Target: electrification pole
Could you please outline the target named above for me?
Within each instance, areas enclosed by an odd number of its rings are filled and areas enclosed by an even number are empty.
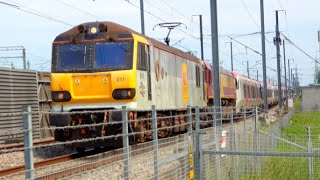
[[[233,45],[231,41],[230,43],[231,57],[231,69],[233,72]]]
[[[144,5],[143,0],[140,0],[140,7],[141,21],[141,33],[145,35],[145,31],[144,18]]]
[[[291,86],[292,80],[292,72],[290,68],[290,60],[293,60],[294,62],[294,59],[288,59],[288,67],[289,81],[288,90],[289,88],[289,94],[290,98],[292,98],[292,94],[291,90],[292,84]]]
[[[260,0],[260,7],[261,25],[261,37],[262,51],[262,55],[263,73],[263,96],[264,112],[267,113],[268,113],[268,109],[267,92],[267,83],[266,66],[266,61],[265,44],[265,33],[264,16],[264,1],[262,0]]]
[[[210,0],[211,21],[211,25],[212,51],[212,56],[213,74],[214,94],[214,106],[218,107],[218,112],[217,113],[218,115],[220,111],[220,73],[219,60],[218,41],[218,29],[217,10],[217,0]]]
[[[26,55],[25,48],[22,49],[23,55],[23,69],[27,69],[26,66],[27,68],[26,59]]]
[[[204,52],[203,48],[204,50],[203,45],[203,34],[202,19],[202,15],[192,15],[195,16],[199,16],[200,30],[200,40],[201,54],[201,59],[204,60]]]
[[[201,59],[204,60],[204,56],[203,43],[203,38],[202,23],[202,15],[199,15],[200,21],[200,36],[201,50]]]
[[[291,80],[290,67],[290,61],[288,58],[288,74],[289,78],[288,85],[289,96],[291,99]]]
[[[281,76],[280,59],[280,47],[281,41],[279,29],[278,18],[278,10],[276,10],[276,37],[274,38],[274,42],[276,46],[277,56],[277,66],[278,82],[278,106],[279,114],[282,114],[281,107],[282,109],[282,105],[281,88]]]
[[[292,82],[292,89],[295,89],[295,80],[293,72],[293,67],[291,70],[291,74],[292,78],[291,76]],[[292,95],[293,95],[293,94],[292,93]]]
[[[26,54],[26,50],[24,46],[7,46],[5,47],[0,47],[0,51],[22,51],[22,56],[18,55],[20,56],[7,56],[5,57],[1,56],[0,58],[9,59],[22,58],[23,64],[23,69],[27,69]],[[12,61],[11,64],[11,68],[14,68],[14,65]]]
[[[285,55],[286,57],[285,48],[285,40],[283,40],[283,49],[284,63],[284,67],[285,81],[285,101],[286,105],[285,103],[286,110],[288,110],[288,93],[287,80],[286,73],[287,75],[286,70],[286,59]]]
[[[231,55],[230,55],[230,59],[231,59],[231,71],[233,71],[233,44],[232,41],[229,42],[226,42],[226,43],[230,43],[230,51],[232,51],[230,52]],[[232,39],[231,39],[232,40]]]
[[[295,74],[295,76],[296,82],[295,80],[296,83],[296,87],[295,85],[296,91],[296,95],[300,94],[298,92],[299,81],[298,72],[297,64],[296,66],[295,71],[296,76]]]
[[[315,77],[316,81],[315,84],[316,84],[320,83],[318,81],[318,64],[319,63],[315,62],[315,73],[316,79]],[[320,31],[318,31],[318,36],[319,50],[319,55],[318,60],[320,60]]]
[[[247,62],[247,77],[250,78],[249,67],[249,61],[245,61]]]

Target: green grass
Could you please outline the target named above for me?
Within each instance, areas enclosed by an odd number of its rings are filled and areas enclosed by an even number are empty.
[[[296,111],[297,112],[301,112],[302,108],[302,103],[300,97],[299,97],[294,101],[293,105]]]
[[[269,180],[278,179],[289,179],[287,180],[296,179],[309,179],[308,171],[308,167],[309,163],[308,158],[304,157],[266,157],[263,165],[261,170],[258,172],[251,171],[245,176],[240,177],[240,179],[271,179]],[[283,134],[283,138],[290,141],[303,146],[307,147],[308,144],[307,127],[311,127],[311,137],[313,145],[313,148],[320,148],[320,112],[300,112],[301,103],[299,99],[295,103],[295,107],[297,112],[291,119],[291,125],[287,128],[282,130]],[[306,152],[306,151],[280,141],[277,142],[277,148],[273,151],[282,152]],[[314,158],[313,161],[314,175],[313,179],[320,179],[320,158]]]

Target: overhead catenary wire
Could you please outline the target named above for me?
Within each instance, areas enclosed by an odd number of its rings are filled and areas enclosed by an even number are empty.
[[[314,58],[310,55],[297,45],[290,40],[287,36],[282,33],[281,34],[287,41],[288,42],[291,44],[297,49],[311,59],[317,63],[320,64],[320,62],[316,59]]]
[[[251,18],[254,23],[259,30],[260,27],[255,20],[252,15],[247,6],[244,2],[245,1],[241,0],[242,3],[247,13]]]
[[[87,11],[86,11],[74,6],[74,5],[69,4],[60,0],[54,0],[57,2],[64,5],[76,10],[85,14],[96,18],[99,19],[103,20],[104,18],[98,16],[94,14]]]
[[[60,23],[61,24],[67,25],[68,26],[72,26],[70,27],[75,26],[71,24],[59,19],[52,17],[40,12],[30,8],[28,8],[24,6],[13,1],[7,0],[12,3],[14,4],[11,4],[6,2],[0,1],[0,4],[6,5],[7,6],[18,10],[23,11],[30,14],[43,18]]]
[[[175,8],[163,0],[159,0],[168,6],[182,16],[186,19],[187,19],[191,22],[196,24],[196,25],[200,26],[200,24],[195,22],[195,21],[192,20],[192,18],[190,18],[185,15]],[[207,27],[203,26],[203,27],[206,31],[210,31],[209,30]]]
[[[246,45],[235,39],[230,36],[228,36],[230,39],[245,47],[249,49],[257,54],[259,54],[261,57],[262,55],[263,54],[258,51]]]
[[[161,18],[158,16],[152,13],[151,12],[144,9],[144,12],[159,20],[163,22],[168,22],[162,18]],[[179,28],[177,28],[177,29],[187,35],[188,35],[193,38],[198,40],[200,38],[198,38],[191,34]],[[129,1],[125,0],[123,1],[125,1],[131,5],[139,9],[141,8],[137,5]]]

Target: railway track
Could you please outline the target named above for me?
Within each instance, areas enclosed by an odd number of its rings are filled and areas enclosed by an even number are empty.
[[[72,156],[74,155],[66,155],[62,156],[53,158],[38,162],[34,163],[34,167],[37,168],[38,168],[46,166],[63,162],[73,159]],[[6,169],[0,171],[0,177],[6,176],[8,175],[17,173],[25,171],[25,167],[24,165],[20,165],[12,168]]]
[[[17,143],[17,144],[1,145],[0,146],[0,151],[3,150],[5,150],[20,149],[24,147],[24,144],[22,143]],[[53,139],[46,139],[48,140],[36,141],[33,143],[34,146],[39,145],[44,145],[51,144],[55,142],[57,142]]]
[[[81,153],[75,153],[52,158],[34,163],[34,167],[35,169],[57,164],[66,162],[72,160],[78,159],[84,157],[93,155],[110,150],[110,148],[105,148],[101,149],[97,149],[89,150],[85,152]],[[9,175],[14,174],[25,171],[25,167],[24,165],[20,165],[15,167],[2,170],[0,170],[0,177],[8,176]]]
[[[36,179],[43,180],[59,179],[74,175],[78,173],[95,169],[102,166],[123,160],[122,149],[108,148],[102,148],[98,149],[88,150],[83,153],[78,153],[67,155],[57,157],[34,163],[35,171],[41,168],[49,167],[52,165],[58,165],[62,163],[67,163],[71,161],[79,159],[84,158],[83,160],[88,162],[79,165],[65,168],[57,171],[57,170],[49,172],[44,175],[37,175]],[[130,147],[131,151],[130,156],[137,156],[147,152],[152,151],[152,147],[153,145],[152,141],[146,143],[140,144],[131,145]],[[25,165],[18,166],[0,171],[0,179],[7,176],[19,173],[21,177],[25,175],[23,173],[25,170]],[[108,153],[107,155],[103,155],[104,158],[98,161],[91,161],[90,156],[98,155],[104,153]],[[171,142],[167,140],[170,143],[165,143],[165,145],[159,145],[159,148],[167,146],[174,145],[175,141]],[[136,151],[140,149],[144,149],[144,151]]]

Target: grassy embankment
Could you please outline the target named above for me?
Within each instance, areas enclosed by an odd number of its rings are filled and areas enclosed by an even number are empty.
[[[265,162],[260,172],[256,173],[252,172],[249,176],[245,177],[241,177],[241,179],[309,179],[309,158],[305,157],[289,157],[267,157]],[[282,130],[285,139],[302,146],[307,148],[308,144],[307,127],[311,127],[312,148],[320,148],[320,112],[301,112],[301,101],[297,100],[294,104],[294,108],[296,109],[296,113],[291,119],[291,123],[289,127]],[[306,150],[301,149],[278,140],[277,144],[277,148],[273,151],[280,152],[306,152]],[[314,179],[320,179],[320,174],[316,174],[320,172],[320,158],[313,158],[313,165]]]

